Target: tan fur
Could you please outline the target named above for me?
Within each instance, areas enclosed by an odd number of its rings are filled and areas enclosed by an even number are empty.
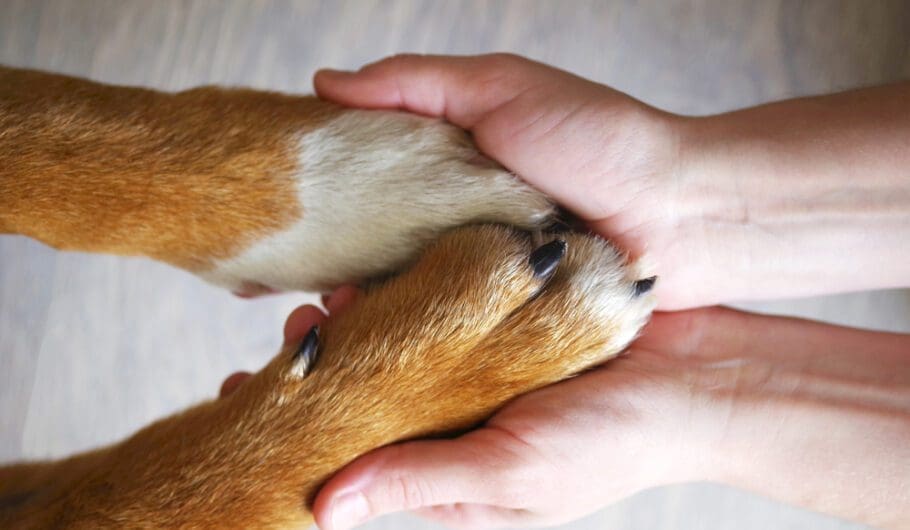
[[[146,256],[181,267],[233,290],[327,289],[343,281],[353,281],[393,272],[413,259],[424,245],[451,227],[472,222],[499,222],[533,229],[552,214],[548,200],[478,153],[463,131],[438,121],[397,112],[348,110],[309,96],[293,96],[249,90],[205,87],[172,94],[145,89],[106,85],[55,74],[0,67],[0,232],[24,234],[60,249]]]
[[[527,258],[537,245],[527,233],[503,226],[485,225],[453,229],[431,244],[405,272],[375,286],[320,332],[320,350],[311,371],[301,379],[291,351],[283,351],[228,398],[203,404],[148,426],[120,444],[58,462],[0,467],[0,528],[288,528],[311,522],[308,508],[319,486],[336,470],[371,449],[399,440],[460,431],[478,423],[514,396],[565,378],[619,353],[642,327],[655,303],[651,295],[635,296],[633,284],[642,273],[607,243],[586,235],[564,234],[569,250],[551,278],[536,278]],[[0,218],[6,230],[24,233],[62,247],[146,254],[189,268],[201,267],[302,214],[292,205],[279,208],[283,178],[295,171],[283,151],[302,126],[317,128],[333,108],[310,99],[251,92],[204,89],[172,95],[100,85],[7,69],[14,81],[3,84],[0,120]],[[60,95],[61,107],[51,111],[21,92],[28,89]],[[59,133],[51,123],[81,123],[67,147],[58,147]],[[97,105],[68,104],[68,93],[86,90]],[[155,126],[166,132],[154,136],[173,139],[165,145],[143,146]],[[535,195],[528,193],[528,211],[540,211]],[[216,131],[234,126],[243,129],[225,136]],[[283,120],[292,120],[293,130],[281,134]],[[188,225],[186,234],[175,227],[174,218]],[[51,205],[65,199],[69,204],[56,211]]]
[[[171,94],[136,88],[109,86],[64,76],[0,67],[0,231],[24,234],[61,249],[148,256],[196,271],[206,269],[214,259],[229,257],[256,237],[283,227],[302,215],[297,202],[291,174],[297,171],[294,142],[301,133],[318,125],[340,110],[316,99],[245,90],[208,87]]]

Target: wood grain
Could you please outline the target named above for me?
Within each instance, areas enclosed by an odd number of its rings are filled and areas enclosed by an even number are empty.
[[[621,89],[649,103],[678,113],[705,114],[786,97],[881,83],[910,76],[910,3],[903,1],[674,0],[670,1],[380,1],[376,0],[275,2],[231,0],[171,2],[6,0],[0,4],[0,63],[55,70],[105,81],[173,89],[211,83],[241,85],[300,92],[310,91],[312,71],[321,66],[354,68],[385,55],[400,52],[469,54],[509,50],[542,60]],[[283,318],[296,305],[313,299],[305,295],[291,295],[241,302],[179,271],[143,260],[57,253],[16,236],[0,238],[0,460],[61,455],[120,438],[150,420],[214,394],[222,378],[234,369],[256,369],[278,349]],[[566,529],[623,528],[765,529],[782,528],[853,529],[858,525],[817,515],[719,486],[689,485],[648,491],[572,524]],[[894,291],[748,305],[758,310],[802,315],[871,328],[910,331],[910,293]],[[436,528],[409,516],[394,516],[372,523],[368,528]]]

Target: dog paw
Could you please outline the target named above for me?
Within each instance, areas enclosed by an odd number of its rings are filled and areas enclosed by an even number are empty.
[[[393,404],[372,418],[408,437],[465,428],[479,421],[514,396],[560,380],[617,355],[632,341],[649,317],[656,301],[650,291],[655,281],[604,240],[581,234],[563,234],[541,241],[516,230],[494,226],[478,226],[455,229],[430,246],[410,270],[367,293],[355,306],[325,327],[323,371],[341,376],[349,368],[360,381],[357,385]]]
[[[77,483],[77,493],[50,492],[47,498],[64,498],[53,508],[29,507],[44,518],[66,517],[79,522],[87,513],[104,520],[176,527],[212,526],[287,527],[310,522],[307,507],[320,486],[336,471],[367,451],[399,440],[457,432],[478,424],[513,397],[571,376],[620,353],[646,323],[655,302],[649,290],[654,283],[608,243],[586,235],[564,234],[537,241],[529,234],[501,226],[483,225],[455,229],[434,242],[405,272],[367,290],[348,309],[308,334],[299,346],[288,347],[226,398],[202,405],[149,426],[121,444],[69,462],[90,458],[78,477],[53,481],[67,491]]]
[[[604,240],[581,234],[563,234],[540,240],[514,229],[487,225],[456,229],[429,246],[409,270],[367,291],[341,315],[328,321],[320,331],[316,347],[312,333],[305,347],[282,353],[259,375],[260,398],[261,416],[271,418],[261,438],[289,440],[294,451],[280,460],[300,474],[292,489],[315,495],[316,486],[345,464],[369,450],[398,440],[461,431],[479,423],[513,397],[571,376],[619,354],[645,325],[656,302],[650,291],[656,279],[646,276],[622,254]]]
[[[536,230],[551,221],[553,206],[544,196],[481,154],[465,132],[438,120],[398,112],[337,109],[333,115],[301,134],[295,144],[296,171],[293,177],[295,196],[285,198],[299,203],[300,217],[280,230],[264,234],[231,257],[217,260],[200,275],[210,281],[240,292],[243,285],[259,285],[272,290],[326,291],[338,285],[386,275],[397,271],[414,260],[425,246],[453,227],[476,223],[498,223]]]

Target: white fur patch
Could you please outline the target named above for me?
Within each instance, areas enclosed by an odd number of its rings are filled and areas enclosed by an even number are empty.
[[[290,228],[261,239],[235,257],[218,262],[203,278],[232,289],[256,283],[278,290],[325,291],[338,285],[395,272],[412,260],[425,245],[449,228],[476,222],[496,222],[532,229],[546,223],[552,213],[552,206],[542,195],[480,155],[462,130],[435,120],[396,112],[349,110],[299,140],[298,196],[304,215]]]
[[[656,305],[656,298],[653,292],[637,295],[634,291],[634,282],[643,278],[642,273],[642,265],[637,262],[626,264],[627,257],[606,241],[596,238],[580,236],[570,238],[569,246],[583,245],[587,248],[570,250],[571,263],[565,264],[572,269],[571,284],[571,291],[576,300],[576,307],[604,322],[614,322],[615,331],[611,338],[611,342],[607,349],[610,355],[618,353],[636,338],[637,334],[647,321]]]

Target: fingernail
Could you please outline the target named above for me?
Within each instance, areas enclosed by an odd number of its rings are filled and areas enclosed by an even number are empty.
[[[357,491],[341,495],[333,504],[331,514],[332,530],[346,530],[362,523],[367,520],[369,513],[369,509],[367,501],[364,495],[360,491]]]

